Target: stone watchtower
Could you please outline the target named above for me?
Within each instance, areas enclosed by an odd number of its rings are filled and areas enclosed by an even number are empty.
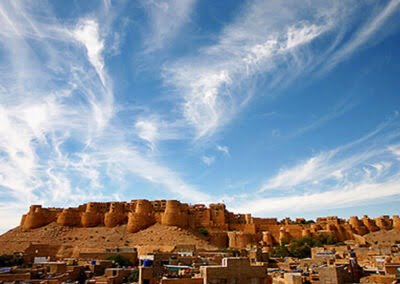
[[[128,223],[127,228],[128,232],[134,233],[147,228],[152,225],[156,222],[155,219],[153,212],[153,207],[151,203],[147,200],[137,200],[134,212],[130,212],[128,216]]]
[[[101,214],[100,208],[100,204],[94,202],[90,202],[88,203],[87,203],[85,212],[82,213],[81,219],[81,223],[83,227],[94,227],[100,225],[103,221],[103,214]]]
[[[109,211],[105,213],[104,219],[104,223],[106,227],[114,227],[121,224],[125,223],[127,218],[127,215],[125,211],[125,204],[120,202],[112,202],[110,206],[110,207]]]
[[[186,206],[182,205],[179,201],[175,200],[168,200],[166,204],[166,208],[164,212],[161,216],[161,223],[162,225],[171,226],[178,226],[184,228],[188,226],[188,218],[189,220],[187,204]]]

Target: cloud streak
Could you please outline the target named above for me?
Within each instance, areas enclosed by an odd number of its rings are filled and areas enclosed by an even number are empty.
[[[312,211],[324,209],[345,208],[345,207],[370,204],[379,200],[396,199],[400,198],[400,177],[398,173],[400,169],[400,165],[396,146],[400,137],[398,130],[399,121],[397,116],[380,125],[373,131],[355,141],[328,151],[322,152],[300,162],[293,166],[281,169],[277,174],[266,181],[253,196],[248,197],[249,201],[241,205],[235,205],[235,200],[232,201],[232,206],[237,210],[259,214],[270,214],[274,212],[284,212],[295,214],[301,211]],[[270,197],[271,192],[277,193]]]
[[[171,40],[173,40],[185,24],[190,21],[190,16],[197,0],[173,0],[169,1],[161,0],[152,0],[150,1],[143,1],[143,5],[148,15],[150,26],[149,36],[146,39],[144,43],[146,52],[149,53],[159,50],[169,45]]]
[[[241,13],[221,30],[216,43],[200,48],[197,53],[166,65],[163,76],[167,84],[173,86],[182,99],[182,115],[193,128],[197,139],[213,135],[222,127],[230,122],[253,98],[257,90],[257,81],[266,82],[266,90],[272,93],[276,88],[281,88],[308,74],[326,72],[325,62],[329,62],[331,68],[346,58],[352,53],[366,44],[368,39],[375,37],[378,30],[398,8],[398,1],[391,1],[387,6],[376,8],[380,12],[371,15],[367,21],[360,20],[354,33],[344,29],[349,23],[354,24],[354,19],[360,10],[366,9],[367,4],[345,3],[324,4],[324,3],[308,5],[306,9],[295,1],[285,1],[285,3],[267,3],[263,1],[251,1],[244,5]],[[344,35],[350,35],[348,41],[343,42]]]
[[[0,170],[0,216],[9,216],[10,223],[1,223],[0,231],[18,224],[20,216],[30,204],[36,203],[53,206],[72,206],[91,200],[114,200],[126,194],[126,188],[132,180],[142,180],[155,185],[167,194],[188,201],[210,200],[209,196],[184,181],[179,174],[166,166],[154,156],[138,150],[142,144],[132,139],[132,132],[126,131],[120,123],[119,105],[113,92],[112,80],[107,71],[104,55],[108,40],[102,32],[110,29],[103,24],[113,24],[109,18],[101,22],[94,16],[78,18],[64,22],[58,19],[46,9],[44,18],[39,6],[14,1],[0,4],[0,43],[0,53],[3,61],[0,78]],[[138,118],[134,135],[155,144],[159,128],[162,134],[166,126],[152,128]],[[109,185],[117,187],[113,192],[106,189]],[[16,209],[8,212],[10,203]],[[134,193],[129,191],[129,198]]]

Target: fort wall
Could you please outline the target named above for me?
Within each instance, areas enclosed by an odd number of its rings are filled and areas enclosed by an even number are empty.
[[[334,216],[323,217],[317,218],[316,223],[308,222],[303,218],[298,218],[294,221],[288,218],[279,221],[275,218],[256,218],[249,214],[235,214],[227,210],[224,204],[212,204],[208,207],[202,204],[189,205],[175,200],[160,200],[150,201],[142,199],[128,202],[92,202],[73,208],[44,208],[39,205],[32,205],[27,213],[22,216],[20,225],[26,230],[34,229],[56,221],[58,225],[72,227],[76,226],[88,227],[105,226],[111,228],[116,226],[125,225],[128,232],[135,233],[157,223],[167,226],[174,226],[196,230],[203,228],[209,232],[209,241],[219,247],[229,246],[235,248],[241,248],[260,243],[267,247],[281,243],[306,237],[311,237],[322,234],[333,235],[339,241],[355,239],[355,235],[364,235],[370,232],[395,229],[400,230],[400,216],[382,216],[374,219],[364,216],[360,219],[356,216],[352,216],[348,221]]]

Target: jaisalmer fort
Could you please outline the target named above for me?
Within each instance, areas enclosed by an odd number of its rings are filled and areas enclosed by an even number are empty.
[[[159,200],[151,201],[142,199],[129,202],[90,202],[74,208],[44,208],[39,205],[32,205],[27,213],[22,216],[20,226],[0,236],[0,254],[4,254],[2,261],[15,265],[0,273],[0,282],[59,283],[75,281],[89,283],[380,283],[395,283],[400,266],[400,216],[383,216],[376,218],[354,216],[347,220],[332,216],[318,218],[314,221],[301,218],[294,219],[258,218],[248,214],[239,214],[228,211],[224,204],[197,204],[191,205],[174,200]]]

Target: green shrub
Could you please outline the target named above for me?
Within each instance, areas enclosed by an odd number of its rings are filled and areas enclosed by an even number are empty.
[[[208,236],[209,234],[209,233],[205,228],[202,228],[198,229],[198,232],[204,236]]]
[[[131,282],[137,282],[139,279],[139,270],[135,269],[136,270],[133,270],[131,274],[128,277],[128,281]]]

